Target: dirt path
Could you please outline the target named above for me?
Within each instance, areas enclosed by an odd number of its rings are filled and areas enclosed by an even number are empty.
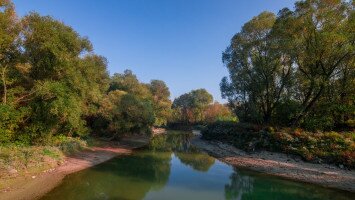
[[[245,168],[264,173],[278,176],[289,179],[321,185],[325,187],[335,188],[352,192],[355,192],[355,172],[350,170],[342,169],[332,165],[322,164],[316,164],[305,162],[294,156],[289,156],[285,154],[262,151],[249,154],[230,145],[215,141],[206,141],[199,138],[193,139],[193,144],[202,149],[211,155],[226,163],[233,165],[233,166]]]
[[[16,185],[6,191],[0,192],[0,200],[30,200],[39,198],[51,190],[59,184],[66,175],[82,170],[101,163],[113,158],[118,155],[123,155],[131,153],[133,149],[141,147],[147,144],[149,140],[148,138],[138,137],[124,138],[119,144],[113,144],[111,143],[101,147],[94,147],[88,150],[80,152],[66,158],[64,163],[56,168],[42,173],[34,176],[19,177],[11,181],[15,182],[11,185]]]

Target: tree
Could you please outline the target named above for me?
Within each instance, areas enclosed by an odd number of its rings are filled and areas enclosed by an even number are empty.
[[[213,102],[213,98],[211,94],[210,94],[204,89],[196,89],[198,90],[193,90],[190,92],[182,95],[175,99],[173,103],[173,108],[179,111],[174,111],[180,113],[182,113],[179,120],[185,123],[195,123],[202,122],[204,121],[204,117],[203,112],[206,107]]]
[[[277,19],[274,30],[280,43],[286,53],[290,55],[296,67],[297,88],[296,99],[300,99],[301,105],[299,110],[292,123],[297,126],[309,113],[314,111],[314,108],[331,85],[345,75],[343,67],[349,64],[353,66],[353,58],[355,54],[354,47],[354,10],[351,2],[339,0],[309,0],[296,2],[294,12],[286,8],[281,10]]]
[[[21,127],[21,125],[28,115],[28,107],[18,107],[18,101],[22,98],[16,96],[23,91],[23,86],[19,84],[22,82],[21,71],[21,67],[18,63],[20,59],[20,47],[21,43],[20,38],[20,24],[16,15],[13,3],[8,0],[0,0],[0,80],[0,96],[1,100],[0,105],[0,142],[8,142],[14,139]]]
[[[108,90],[108,94],[104,97],[100,104],[98,115],[93,119],[93,129],[102,134],[108,134],[114,138],[118,138],[120,135],[130,133],[149,133],[152,125],[157,123],[156,117],[159,117],[160,122],[164,120],[165,109],[170,108],[169,97],[170,93],[164,82],[160,81],[152,81],[151,84],[147,84],[141,83],[131,70],[124,70],[126,71],[122,74],[117,73],[112,76]]]
[[[155,123],[153,123],[157,126],[166,125],[168,119],[171,115],[171,111],[172,113],[171,107],[172,103],[170,99],[170,93],[169,89],[165,83],[166,82],[164,82],[160,80],[152,80],[148,86],[152,95],[152,98],[155,116]]]
[[[54,135],[84,136],[93,131],[97,132],[104,131],[115,137],[124,133],[134,133],[149,132],[149,128],[155,123],[160,126],[165,123],[170,111],[169,89],[164,82],[155,80],[148,84],[141,83],[131,71],[127,70],[122,74],[116,74],[110,79],[107,70],[107,60],[103,57],[95,54],[88,38],[80,36],[73,28],[49,16],[42,16],[37,13],[31,13],[19,19],[16,16],[12,2],[8,0],[0,0],[0,95],[1,99],[0,106],[0,142],[8,142],[19,141],[26,144],[45,143]]]
[[[140,97],[140,98],[147,99],[151,99],[151,93],[147,85],[145,84],[140,83],[135,74],[130,70],[125,70],[123,74],[115,73],[111,79],[110,88],[109,86],[109,91],[120,90],[125,91],[131,94],[133,94]]]
[[[264,12],[243,25],[241,32],[237,33],[232,39],[230,45],[223,54],[223,62],[229,70],[229,81],[226,77],[222,79],[221,85],[222,96],[228,99],[231,105],[237,105],[237,107],[242,107],[242,112],[237,112],[242,119],[257,122],[269,123],[271,119],[274,110],[278,105],[280,101],[286,93],[287,88],[291,87],[292,68],[290,58],[285,54],[278,50],[279,46],[272,33],[272,29],[276,18],[274,14],[269,12]]]
[[[229,108],[228,106],[216,102],[214,103],[209,105],[204,111],[204,117],[206,122],[208,123],[212,123],[218,121],[232,121],[236,122],[237,121],[237,117],[232,112]]]
[[[90,118],[97,113],[101,101],[107,93],[109,87],[110,79],[109,75],[107,71],[107,62],[106,58],[91,53],[90,55],[87,55],[80,59],[76,65],[75,70],[72,70],[67,74],[71,77],[68,79],[69,83],[83,101],[83,107],[84,114],[86,118]]]
[[[19,46],[20,42],[19,37],[20,27],[14,10],[14,6],[11,1],[7,0],[0,0],[0,66],[1,80],[2,90],[1,94],[2,98],[2,102],[5,106],[8,102],[8,89],[9,85],[14,84],[15,78],[13,76],[16,71],[16,62],[19,58]]]
[[[155,119],[154,118],[153,108],[149,102],[127,92],[118,90],[112,91],[103,99],[99,113],[101,114],[96,120],[94,128],[102,133],[100,134],[108,134],[114,138],[118,138],[120,135],[130,133],[149,133],[149,129],[153,124]]]
[[[32,13],[22,18],[23,31],[23,60],[30,66],[28,76],[26,79],[26,88],[27,103],[31,108],[32,112],[29,118],[29,123],[25,128],[24,133],[32,137],[42,139],[45,135],[49,137],[56,134],[75,135],[83,135],[88,133],[85,120],[83,118],[86,99],[81,95],[95,88],[87,88],[84,92],[85,83],[87,83],[91,77],[87,77],[83,72],[82,63],[85,62],[81,57],[92,50],[92,46],[88,39],[81,36],[70,27],[48,16],[41,16],[36,13]],[[86,66],[87,73],[95,67]]]

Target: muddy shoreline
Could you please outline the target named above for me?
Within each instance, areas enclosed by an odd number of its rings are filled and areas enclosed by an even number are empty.
[[[249,169],[255,171],[288,179],[308,183],[317,184],[325,187],[343,190],[355,193],[355,173],[353,170],[341,169],[333,165],[323,164],[316,164],[305,162],[298,158],[281,153],[267,152],[265,151],[250,153],[240,150],[230,145],[215,141],[209,141],[203,140],[197,137],[191,143],[203,150],[212,156],[226,163],[236,167]]]
[[[63,164],[39,174],[23,177],[17,177],[12,180],[16,186],[13,186],[5,191],[0,192],[0,200],[29,200],[38,199],[50,191],[58,185],[59,185],[65,176],[70,174],[93,166],[109,160],[117,156],[130,154],[134,149],[143,147],[149,142],[149,138],[140,136],[123,138],[120,142],[111,143],[113,142],[108,142],[104,145],[99,147],[93,147],[87,150],[66,157]]]

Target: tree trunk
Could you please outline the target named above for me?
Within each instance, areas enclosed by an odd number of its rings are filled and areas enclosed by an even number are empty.
[[[272,111],[268,109],[266,112],[266,114],[265,112],[263,118],[264,124],[269,124],[271,120],[271,115]]]
[[[3,67],[2,70],[2,74],[3,90],[3,104],[7,104],[7,92],[6,77],[6,67]]]
[[[307,104],[306,105],[302,110],[302,112],[294,119],[292,123],[291,123],[294,127],[299,125],[300,121],[306,116],[314,105],[318,100],[322,94],[324,89],[324,85],[322,85],[315,97]]]

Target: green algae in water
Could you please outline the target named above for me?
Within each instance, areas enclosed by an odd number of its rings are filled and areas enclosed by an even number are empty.
[[[94,167],[67,176],[59,186],[44,196],[42,200],[78,200],[105,199],[130,200],[147,199],[158,200],[162,199],[175,200],[190,199],[194,200],[223,199],[262,200],[351,200],[351,193],[329,189],[309,184],[299,183],[244,170],[237,169],[218,161],[206,154],[201,152],[190,144],[191,134],[170,134],[163,136],[159,136],[153,139],[150,146],[131,155],[118,157]]]

